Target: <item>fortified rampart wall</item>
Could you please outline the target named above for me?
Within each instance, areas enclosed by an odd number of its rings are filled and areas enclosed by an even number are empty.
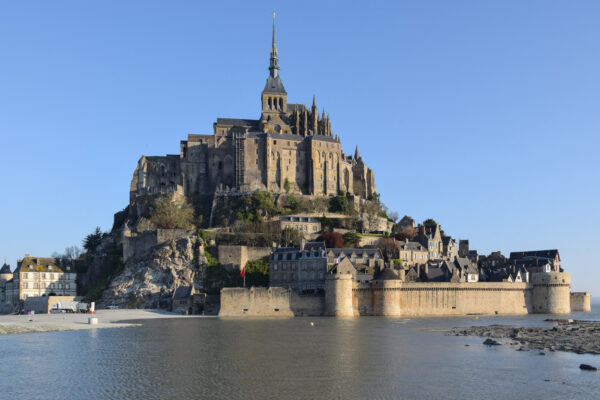
[[[566,273],[533,274],[532,283],[492,282],[462,283],[408,283],[397,280],[377,280],[367,283],[353,282],[350,275],[336,275],[328,276],[325,282],[325,296],[315,297],[300,296],[294,291],[283,288],[224,289],[221,293],[221,316],[299,316],[322,315],[342,317],[369,316],[425,317],[432,316],[487,315],[521,315],[531,313],[551,313],[558,314],[571,312],[571,299],[573,299],[574,311],[589,311],[589,294],[580,294],[576,294],[572,297],[569,292],[570,278]]]
[[[510,283],[506,282],[492,283],[485,282],[477,283],[403,283],[399,281],[382,281],[371,284],[356,284],[353,288],[353,305],[357,315],[394,316],[444,316],[478,314],[526,314],[532,311],[531,301],[533,288],[525,283]]]

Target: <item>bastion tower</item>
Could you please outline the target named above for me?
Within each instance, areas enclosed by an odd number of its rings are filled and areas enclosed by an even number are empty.
[[[569,274],[564,272],[541,272],[532,274],[531,281],[533,288],[532,305],[534,313],[562,314],[571,312],[570,297],[571,278]]]
[[[329,316],[344,317],[354,317],[353,298],[352,291],[354,278],[351,274],[337,273],[327,274],[325,278],[325,315]]]

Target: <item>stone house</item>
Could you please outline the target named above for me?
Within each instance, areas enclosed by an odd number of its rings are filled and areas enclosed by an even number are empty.
[[[418,230],[418,234],[417,239],[419,243],[427,249],[428,253],[428,259],[431,260],[441,259],[443,255],[443,245],[441,233],[439,224],[435,224],[437,225],[431,227],[427,226],[419,225]]]
[[[458,250],[458,246],[456,240],[448,236],[442,238],[442,243],[443,247],[442,254],[442,258],[449,260],[454,260],[456,256],[457,258],[458,256],[459,251]]]
[[[539,263],[543,264],[548,263],[552,269],[548,272],[560,272],[561,267],[560,264],[561,261],[559,252],[556,248],[552,250],[530,251],[511,252],[509,259],[511,262],[515,262],[518,260],[539,260]]]
[[[398,242],[399,251],[399,258],[401,261],[403,266],[413,266],[417,264],[422,264],[427,262],[429,253],[427,249],[422,245],[418,242],[411,242],[407,240]]]
[[[12,305],[13,309],[21,308],[26,297],[52,296],[75,296],[77,291],[76,280],[76,273],[71,267],[71,261],[66,259],[60,259],[40,257],[31,257],[27,253],[23,259],[18,260],[17,267],[13,273],[13,278],[5,283],[5,292],[6,300]]]
[[[292,228],[301,232],[307,237],[315,237],[321,230],[321,224],[320,220],[314,217],[298,216],[288,215],[290,216],[283,216],[279,217],[278,224],[280,229]]]
[[[172,311],[177,313],[186,314],[193,314],[193,305],[195,291],[193,286],[191,285],[189,286],[181,286],[176,288],[173,295],[172,300]]]
[[[324,281],[327,270],[327,266],[326,247],[324,242],[306,242],[302,240],[300,247],[284,248],[275,248],[269,260],[269,285],[297,289],[300,293],[317,292],[324,289]]]
[[[333,269],[338,269],[337,265],[343,261],[346,266],[352,265],[354,279],[362,282],[371,280],[374,272],[383,267],[383,257],[379,249],[355,249],[331,248],[327,249],[324,242],[309,242],[301,241],[300,247],[284,248],[275,248],[269,260],[269,285],[296,289],[301,293],[318,293],[325,288],[325,275]]]

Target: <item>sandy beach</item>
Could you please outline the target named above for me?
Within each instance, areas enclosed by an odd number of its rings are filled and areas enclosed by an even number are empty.
[[[28,315],[0,315],[0,335],[5,334],[60,331],[92,329],[113,328],[137,326],[141,324],[126,321],[165,318],[202,318],[205,316],[186,316],[161,310],[144,310],[98,310],[95,315],[98,319],[98,325],[92,325],[88,324],[89,314],[72,313],[50,314],[40,314],[34,315],[31,322]]]

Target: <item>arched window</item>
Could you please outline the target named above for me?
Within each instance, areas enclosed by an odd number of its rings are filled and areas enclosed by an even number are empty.
[[[281,98],[279,98],[279,109],[282,110],[283,108],[283,99]]]
[[[272,100],[270,96],[267,101],[268,105],[268,108],[271,109],[272,107]]]

